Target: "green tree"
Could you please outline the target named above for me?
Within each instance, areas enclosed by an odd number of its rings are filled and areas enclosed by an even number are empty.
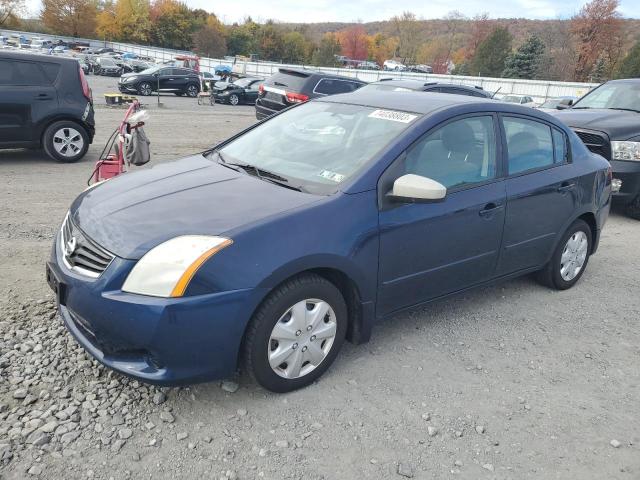
[[[636,78],[640,77],[640,40],[631,49],[624,58],[621,63],[616,75],[618,79],[619,78]]]
[[[589,82],[600,83],[607,80],[607,74],[606,76],[607,67],[607,63],[604,57],[600,56],[596,61],[589,77]]]
[[[471,64],[471,74],[476,75],[494,77],[499,77],[502,73],[505,67],[505,62],[511,51],[512,36],[506,28],[500,27],[496,27],[488,37],[479,44],[476,51]]]
[[[508,56],[505,62],[505,68],[502,76],[507,78],[534,79],[538,78],[540,68],[542,59],[545,52],[545,45],[538,36],[534,35],[527,39],[517,50]]]
[[[322,38],[318,47],[313,53],[311,60],[311,63],[316,66],[322,66],[331,67],[336,66],[336,55],[339,55],[341,51],[341,46],[335,34],[331,33],[326,33]]]
[[[159,46],[180,49],[190,49],[192,44],[191,38],[193,33],[204,26],[207,16],[202,17],[198,15],[198,11],[189,9],[186,5],[175,0],[156,0],[151,7],[150,12],[150,17],[151,25],[149,34],[152,43]]]
[[[307,39],[299,31],[292,31],[284,34],[283,39],[283,54],[282,58],[285,63],[305,63],[307,59],[308,43]]]
[[[203,56],[214,58],[220,58],[226,55],[227,47],[225,36],[224,27],[214,15],[210,15],[205,25],[193,34],[193,39],[195,52]]]
[[[273,21],[269,20],[266,24],[261,27],[259,34],[259,43],[258,45],[260,57],[267,60],[276,61],[282,60],[284,52],[284,43],[282,31]]]

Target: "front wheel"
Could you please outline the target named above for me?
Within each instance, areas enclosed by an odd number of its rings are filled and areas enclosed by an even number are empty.
[[[45,131],[43,137],[43,146],[47,155],[53,159],[61,162],[70,163],[77,161],[85,155],[89,146],[89,138],[85,129],[80,125],[72,121],[59,121],[50,125]]]
[[[313,274],[305,274],[287,281],[271,293],[255,313],[246,332],[243,344],[243,364],[248,373],[265,389],[280,393],[291,391],[308,385],[317,379],[328,369],[335,359],[344,341],[348,319],[347,308],[343,297],[338,289],[331,282],[320,276]]]
[[[151,95],[153,90],[151,84],[147,82],[142,82],[138,87],[138,91],[140,95],[147,96]]]
[[[229,96],[229,103],[234,106],[237,106],[240,102],[238,95],[234,94],[233,94]]]
[[[561,239],[549,263],[538,274],[538,278],[541,283],[551,288],[562,290],[568,289],[575,285],[583,274],[587,266],[592,246],[592,231],[588,224],[582,220],[578,220],[570,226]]]
[[[640,193],[635,199],[626,206],[626,214],[630,217],[637,220],[640,220]]]

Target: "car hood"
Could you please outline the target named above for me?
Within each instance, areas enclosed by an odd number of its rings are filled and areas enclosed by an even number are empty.
[[[635,136],[640,135],[640,113],[608,109],[567,109],[563,110],[557,110],[550,113],[570,127],[575,128],[600,131],[605,133],[609,136],[611,140],[626,140]]]
[[[149,169],[126,173],[86,191],[75,200],[70,211],[74,223],[90,238],[117,256],[130,259],[138,259],[151,248],[176,236],[189,234],[222,235],[233,230],[320,200],[322,197],[285,188],[223,166],[200,155],[178,161],[162,164]]]

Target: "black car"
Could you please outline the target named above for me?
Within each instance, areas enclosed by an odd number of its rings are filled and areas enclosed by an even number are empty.
[[[197,72],[191,69],[174,67],[165,65],[158,65],[147,69],[139,73],[130,73],[122,75],[119,81],[118,86],[120,92],[144,95],[150,95],[154,92],[160,91],[161,92],[173,93],[180,96],[185,94],[191,97],[197,97],[200,90],[200,78]]]
[[[109,76],[118,76],[122,74],[122,67],[113,59],[109,57],[96,57],[94,64],[94,73],[98,75]]]
[[[367,89],[384,90],[391,90],[400,91],[404,90],[421,91],[433,93],[442,93],[463,95],[476,97],[493,98],[493,94],[488,92],[477,86],[472,86],[434,82],[427,82],[411,79],[394,79],[389,78],[371,83],[366,86]]]
[[[122,61],[122,66],[123,73],[139,73],[153,66],[153,65],[147,62],[135,59],[128,59]]]
[[[260,85],[264,82],[263,78],[246,77],[239,79],[234,82],[229,84],[225,84],[220,88],[214,87],[213,94],[214,100],[223,103],[227,103],[232,105],[245,104],[255,104],[258,97]]]
[[[75,162],[84,156],[93,139],[95,131],[94,112],[91,92],[81,67],[76,59],[27,53],[0,51],[0,148],[42,148],[53,159],[64,162]]]
[[[256,118],[260,120],[270,116],[281,110],[297,103],[301,103],[311,99],[335,94],[352,92],[367,84],[355,78],[327,74],[319,71],[299,69],[280,68],[278,72],[265,81],[260,89],[256,104]]]
[[[613,201],[624,207],[628,215],[640,221],[640,79],[625,79],[606,82],[579,99],[571,108],[551,113],[575,131],[589,149],[609,160],[612,166],[614,181]]]

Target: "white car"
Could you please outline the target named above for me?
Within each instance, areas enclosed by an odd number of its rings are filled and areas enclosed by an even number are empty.
[[[525,95],[520,95],[510,94],[505,96],[500,99],[504,102],[517,104],[530,107],[536,107],[537,103],[533,99],[532,97]]]
[[[385,60],[383,64],[383,68],[386,70],[403,71],[407,70],[407,67],[403,64],[399,62],[392,60]]]

